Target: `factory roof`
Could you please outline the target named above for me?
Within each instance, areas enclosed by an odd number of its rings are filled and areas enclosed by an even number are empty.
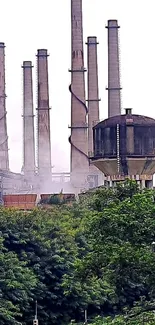
[[[129,114],[125,114],[123,115],[119,115],[111,117],[100,122],[93,127],[95,128],[110,127],[115,125],[117,124],[124,125],[128,124],[133,125],[153,125],[155,126],[155,119],[141,115]]]

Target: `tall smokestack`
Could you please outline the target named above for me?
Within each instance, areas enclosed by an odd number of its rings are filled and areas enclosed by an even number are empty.
[[[4,170],[8,170],[9,168],[8,145],[7,127],[6,114],[6,103],[5,84],[5,44],[1,42],[0,45],[0,169]]]
[[[99,99],[98,78],[98,72],[97,51],[97,46],[98,42],[96,37],[88,37],[87,39],[87,43],[86,43],[88,47],[87,53],[88,69],[88,152],[90,155],[92,151],[93,153],[93,129],[92,129],[95,122],[97,123],[99,120]]]
[[[97,50],[97,46],[99,43],[97,41],[97,37],[88,37],[87,40],[87,55],[88,75],[87,73],[88,81],[87,83],[88,87],[88,140],[88,150],[89,156],[93,156],[93,126],[97,123],[99,122],[99,103],[100,99],[99,98],[98,77],[98,65]],[[103,176],[100,172],[94,165],[90,164],[89,169],[89,177],[88,179],[90,188],[99,186],[99,185],[103,184]]]
[[[88,150],[87,129],[86,118],[87,112],[87,108],[85,102],[85,79],[84,74],[86,70],[84,68],[83,38],[82,10],[82,0],[71,0],[71,40],[72,44],[71,49],[71,83],[70,87],[71,97],[71,136],[69,140],[71,144],[71,182],[77,187],[85,187],[87,183],[87,174],[89,169]]]
[[[108,29],[108,89],[107,87],[108,93],[108,117],[110,117],[121,114],[121,97],[120,90],[121,92],[120,81],[120,69],[119,54],[118,33],[118,29],[121,27],[118,24],[117,20],[108,20],[108,26],[105,27]]]
[[[48,56],[49,56],[46,49],[39,49],[37,52],[37,68],[38,90],[38,108],[37,106],[38,114],[37,128],[38,136],[38,170],[40,175],[48,175],[51,171],[51,152],[50,129],[50,117],[49,96],[48,73]]]
[[[34,122],[33,101],[33,87],[32,74],[32,70],[33,66],[31,61],[24,61],[22,66],[23,70],[23,156],[24,160],[23,165],[24,174],[30,173],[34,174],[35,170],[35,153],[34,132]]]

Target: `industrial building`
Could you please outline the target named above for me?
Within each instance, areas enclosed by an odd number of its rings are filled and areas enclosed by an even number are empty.
[[[124,115],[117,115],[100,122],[93,128],[94,136],[94,156],[92,157],[92,161],[95,166],[105,174],[107,181],[111,181],[113,186],[118,181],[122,180],[126,177],[135,180],[137,180],[141,187],[152,187],[152,178],[155,171],[155,120],[151,118],[139,115],[132,114],[131,109],[127,109]]]
[[[121,96],[119,45],[119,26],[117,20],[108,20],[106,28],[107,32],[108,72],[108,115],[106,120],[100,121],[99,107],[100,103],[98,75],[98,43],[97,36],[88,36],[85,47],[83,37],[83,29],[82,0],[71,0],[71,65],[69,70],[71,78],[69,89],[71,97],[70,116],[71,114],[70,134],[69,141],[71,150],[70,161],[70,173],[52,173],[51,142],[54,136],[50,126],[50,118],[53,114],[50,110],[48,60],[50,60],[47,49],[38,49],[36,55],[37,61],[36,65],[37,71],[37,107],[34,111],[33,92],[33,61],[23,61],[22,67],[23,73],[23,109],[22,113],[23,125],[23,163],[20,174],[12,173],[9,168],[8,140],[6,115],[7,111],[5,101],[6,96],[5,85],[5,44],[0,42],[0,160],[0,174],[1,194],[24,194],[52,193],[54,187],[55,192],[62,190],[77,194],[85,190],[105,184],[112,186],[118,181],[128,177],[138,180],[143,187],[151,187],[155,166],[155,120],[148,117],[132,114],[131,110],[122,111]],[[35,139],[34,119],[36,115],[37,121],[37,135]],[[84,53],[87,49],[87,65],[84,67]],[[88,87],[87,91],[88,97],[87,99],[85,86],[86,78]]]

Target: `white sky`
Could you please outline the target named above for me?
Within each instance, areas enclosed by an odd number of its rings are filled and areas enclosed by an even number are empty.
[[[9,143],[10,170],[20,172],[22,164],[22,74],[21,64],[23,60],[32,60],[35,66],[33,70],[34,76],[34,107],[36,107],[36,59],[35,55],[38,48],[47,48],[50,54],[49,61],[49,77],[51,116],[52,163],[55,166],[54,171],[69,171],[70,149],[68,142],[70,118],[70,94],[68,90],[68,86],[70,82],[70,75],[67,69],[71,67],[70,58],[70,48],[71,44],[70,33],[70,0],[2,0],[0,8],[1,10],[0,27],[0,42],[5,42],[6,48],[6,73],[7,115]],[[133,112],[140,114],[147,115],[155,118],[155,36],[154,1],[116,0],[83,0],[83,10],[84,42],[88,36],[97,36],[100,43],[98,47],[99,83],[99,88],[101,101],[100,106],[100,119],[107,118],[107,93],[105,89],[107,85],[107,32],[105,26],[108,19],[117,19],[121,27],[120,31],[121,63],[121,76],[123,91],[123,107],[133,107]],[[85,46],[85,56],[86,54],[86,44]]]

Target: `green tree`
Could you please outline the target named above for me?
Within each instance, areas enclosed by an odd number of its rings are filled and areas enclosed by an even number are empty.
[[[114,189],[109,190],[102,188],[90,193],[82,198],[82,206],[86,204],[89,210],[85,215],[82,221],[85,235],[89,244],[90,249],[89,253],[80,260],[79,271],[79,277],[86,282],[90,277],[94,276],[102,281],[106,282],[109,289],[106,301],[101,307],[101,314],[114,314],[122,312],[125,307],[132,308],[134,303],[140,300],[143,295],[147,301],[155,299],[155,254],[152,250],[152,242],[155,241],[155,205],[154,200],[155,192],[151,190],[140,191],[135,182],[128,181],[124,184],[120,184]]]
[[[37,209],[29,213],[18,212],[12,210],[10,214],[4,210],[1,216],[1,229],[4,240],[5,247],[11,252],[15,252],[18,256],[19,260],[27,263],[29,269],[33,271],[38,280],[31,304],[24,309],[23,320],[31,324],[34,314],[34,301],[38,300],[38,310],[39,320],[45,324],[67,322],[72,318],[79,315],[80,311],[84,309],[86,297],[86,295],[90,296],[87,292],[82,292],[82,288],[77,276],[76,281],[72,281],[71,279],[75,271],[77,261],[84,252],[85,248],[79,243],[83,241],[78,229],[80,218],[72,218],[72,212],[68,207],[60,209],[59,207],[51,211],[44,211]],[[70,285],[68,288],[67,276],[70,276]]]
[[[94,324],[127,324],[132,325],[148,318],[147,322],[152,322],[151,318],[153,315],[155,295],[155,253],[152,249],[152,243],[155,239],[155,192],[151,190],[140,191],[135,182],[127,181],[123,184],[119,184],[115,189],[100,188],[80,196],[79,202],[75,203],[71,206],[55,204],[51,210],[36,209],[28,213],[11,210],[0,209],[0,224],[3,252],[5,260],[11,261],[13,256],[22,269],[21,276],[15,270],[15,280],[20,279],[20,284],[24,288],[20,291],[20,298],[17,305],[14,297],[8,289],[6,291],[9,296],[5,296],[5,303],[3,312],[12,312],[11,316],[17,321],[22,319],[23,324],[31,324],[34,314],[35,300],[38,300],[38,316],[40,323],[48,324],[68,324],[72,318],[77,322],[84,320],[84,309],[88,309],[88,315],[92,318],[96,315],[100,315],[99,319],[94,318]],[[27,285],[27,274],[30,279],[31,285]],[[4,324],[11,325],[9,318]],[[7,308],[7,298],[11,308]],[[6,268],[8,271],[8,265],[5,261]],[[1,272],[0,279],[4,280]],[[139,305],[144,299],[144,303]]]
[[[0,237],[0,324],[11,324],[16,325],[22,319],[23,305],[24,303],[27,307],[31,298],[30,292],[35,288],[36,284],[36,279],[31,270],[26,267],[26,263],[19,261],[17,256],[14,252],[9,252],[3,245],[3,241]]]

